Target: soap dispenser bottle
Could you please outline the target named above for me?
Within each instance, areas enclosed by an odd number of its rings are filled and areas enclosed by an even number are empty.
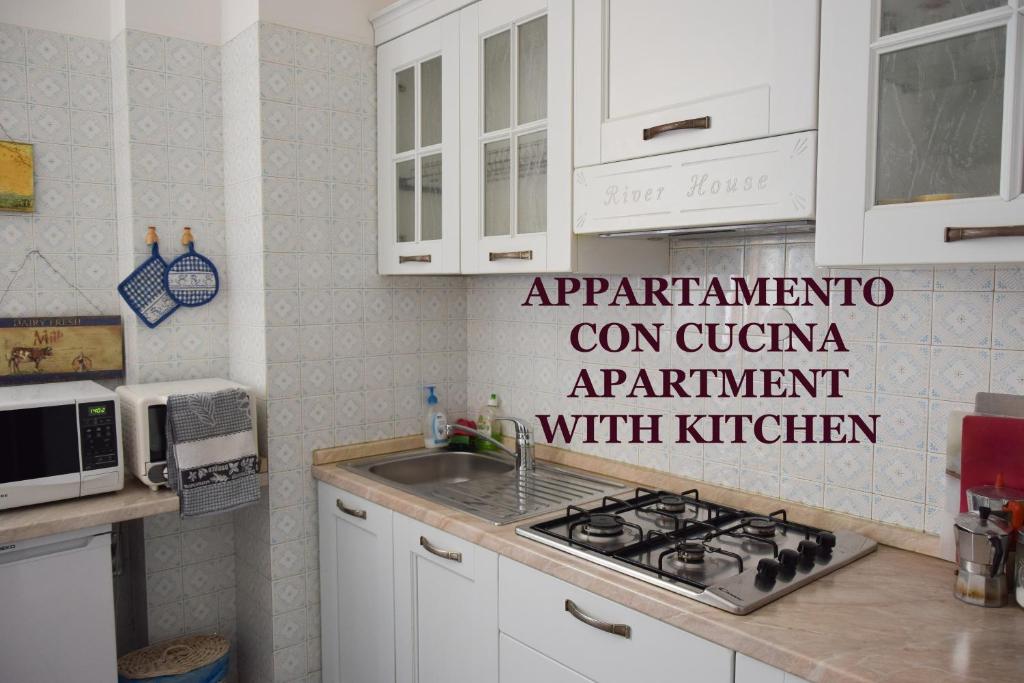
[[[438,404],[434,386],[427,386],[428,393],[427,402],[427,410],[424,418],[423,429],[424,442],[427,448],[435,448],[448,446],[448,439],[446,433],[447,419],[445,414]]]

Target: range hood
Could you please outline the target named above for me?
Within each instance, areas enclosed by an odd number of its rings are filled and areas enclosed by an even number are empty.
[[[816,131],[808,131],[579,168],[574,172],[574,229],[577,234],[628,237],[704,237],[721,234],[772,234],[813,230],[815,210]]]
[[[815,227],[814,221],[795,221],[724,225],[679,227],[647,230],[621,231],[613,231],[595,234],[603,238],[646,238],[650,239],[665,238],[698,239],[713,236],[726,236],[732,234],[741,234],[745,236],[795,234],[813,232]]]

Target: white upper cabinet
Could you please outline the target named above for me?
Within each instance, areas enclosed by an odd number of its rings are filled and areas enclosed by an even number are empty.
[[[578,167],[815,129],[817,109],[818,0],[590,0],[576,3],[575,32],[575,166]]]
[[[924,3],[899,0],[823,0],[816,260],[821,265],[946,263],[1024,261],[1024,200],[1021,196],[1024,122],[1023,5],[1019,0],[980,0]]]
[[[470,273],[567,271],[572,269],[571,192],[572,160],[572,3],[562,0],[525,0],[513,3],[501,0],[483,0],[461,11],[462,245],[462,271]]]
[[[460,272],[459,197],[459,20],[457,15],[449,15],[380,46],[378,50],[378,253],[380,274],[444,274]]]

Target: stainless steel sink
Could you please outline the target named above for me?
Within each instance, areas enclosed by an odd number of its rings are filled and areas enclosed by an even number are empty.
[[[458,484],[482,477],[506,473],[514,469],[513,463],[499,458],[477,453],[458,451],[429,451],[427,452],[416,452],[400,458],[370,465],[367,470],[376,476],[394,483],[410,486],[429,484]]]
[[[516,521],[623,491],[627,487],[622,482],[593,476],[546,463],[538,463],[533,470],[517,472],[511,459],[503,454],[489,454],[455,450],[419,449],[411,451],[344,462],[338,466],[444,505],[470,513],[498,525]]]

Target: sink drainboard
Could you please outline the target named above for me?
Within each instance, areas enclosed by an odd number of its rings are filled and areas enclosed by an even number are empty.
[[[625,487],[621,483],[592,478],[538,464],[535,470],[520,478],[515,472],[458,483],[433,486],[429,490],[430,497],[456,508],[484,518],[496,524],[504,524],[563,508],[569,505],[622,491]]]

